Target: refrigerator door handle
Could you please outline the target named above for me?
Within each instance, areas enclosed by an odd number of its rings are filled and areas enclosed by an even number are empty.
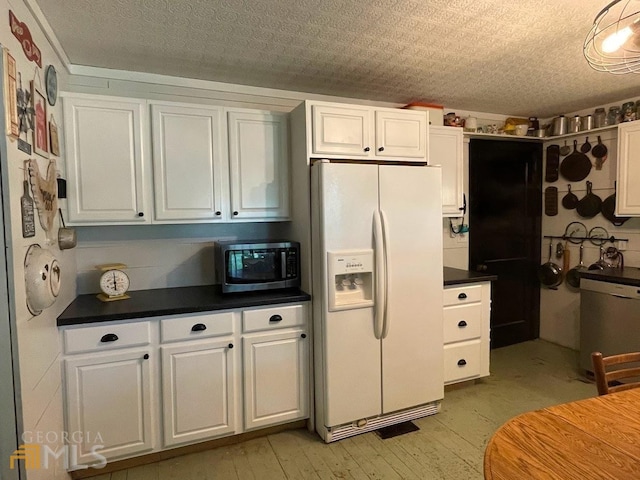
[[[382,333],[382,339],[386,338],[389,330],[388,308],[389,290],[389,275],[390,263],[388,258],[389,254],[389,231],[387,218],[385,212],[380,209],[380,214],[382,222],[384,267],[384,301],[383,320],[384,318]]]
[[[374,324],[374,334],[377,339],[381,339],[383,334],[383,328],[385,305],[384,264],[385,260],[384,255],[384,243],[382,221],[380,213],[377,209],[373,215],[373,231],[374,243],[375,269],[374,273],[375,277],[375,291]]]

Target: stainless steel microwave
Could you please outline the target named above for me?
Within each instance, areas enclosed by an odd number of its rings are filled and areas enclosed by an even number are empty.
[[[259,241],[221,241],[215,243],[215,268],[217,282],[221,284],[223,293],[254,291],[287,288],[300,286],[300,267],[299,242],[281,241],[257,240]]]

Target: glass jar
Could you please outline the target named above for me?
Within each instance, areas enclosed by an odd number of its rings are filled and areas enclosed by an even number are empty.
[[[599,128],[603,127],[607,125],[607,116],[604,108],[596,108],[593,115],[593,128]]]
[[[607,119],[608,123],[608,125],[613,125],[617,124],[621,122],[621,117],[620,108],[616,106],[613,106],[609,108]]]
[[[634,121],[636,120],[636,111],[634,102],[627,102],[622,105],[621,113],[622,117],[621,121],[625,122]]]

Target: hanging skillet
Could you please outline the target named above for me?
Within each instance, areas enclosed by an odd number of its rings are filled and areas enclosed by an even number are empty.
[[[568,193],[563,197],[562,202],[562,206],[566,209],[575,209],[579,201],[577,196],[571,191],[571,184],[568,184]]]
[[[590,159],[585,154],[578,151],[577,148],[577,140],[574,140],[574,151],[565,158],[564,158],[560,166],[560,172],[564,178],[572,182],[582,181],[587,177],[591,170],[592,166]]]
[[[619,217],[615,215],[616,193],[614,189],[614,193],[605,199],[602,203],[601,208],[601,212],[605,218],[609,221],[615,226],[620,226],[630,219],[630,217]]]
[[[592,218],[598,214],[601,209],[602,201],[600,197],[592,192],[592,182],[588,181],[586,183],[587,192],[585,196],[579,201],[576,207],[576,211],[581,217],[588,218]]]

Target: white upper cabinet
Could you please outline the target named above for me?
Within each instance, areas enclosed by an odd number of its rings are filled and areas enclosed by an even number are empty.
[[[618,150],[617,175],[616,215],[621,216],[640,216],[640,190],[637,186],[637,182],[640,177],[640,121],[618,124]]]
[[[95,95],[65,93],[64,98],[64,116],[68,163],[68,217],[71,224],[94,225],[157,223],[196,223],[278,221],[289,220],[289,171],[288,114],[283,113],[164,101],[151,101]]]
[[[148,195],[150,174],[145,143],[147,127],[146,102],[142,100],[114,97],[96,97],[91,95],[67,94],[63,97],[67,160],[68,196],[68,223],[87,224],[132,224],[151,223]]]
[[[463,135],[462,128],[439,126],[429,126],[429,164],[441,166],[442,176],[443,217],[462,217],[463,199]]]
[[[317,154],[323,154],[366,158],[371,155],[372,143],[370,128],[372,116],[372,112],[370,108],[347,105],[342,106],[312,105],[312,153]]]
[[[381,108],[321,102],[307,102],[310,107],[311,143],[309,150],[309,157],[344,158],[375,160],[390,160],[427,162],[428,117],[426,112],[387,108]]]
[[[214,221],[223,219],[222,191],[227,189],[227,169],[224,161],[223,112],[221,107],[197,107],[193,105],[184,105],[161,103],[151,103],[155,212],[155,220],[160,222],[191,221]]]
[[[385,109],[375,111],[376,146],[374,154],[380,158],[399,157],[424,161],[427,153],[427,116],[425,112],[411,111],[396,109]]]
[[[262,219],[287,219],[289,215],[289,171],[288,116],[284,114],[241,110],[228,110],[228,128],[231,214],[233,219],[254,221]]]

